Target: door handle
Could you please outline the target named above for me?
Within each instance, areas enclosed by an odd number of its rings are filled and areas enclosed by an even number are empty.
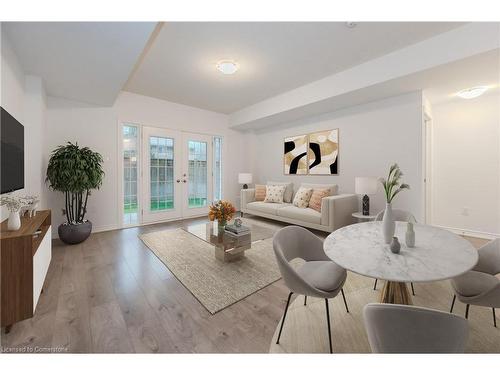
[[[176,182],[179,183],[180,183],[180,179],[177,179]]]
[[[183,179],[182,182],[185,183],[188,181],[185,179]]]

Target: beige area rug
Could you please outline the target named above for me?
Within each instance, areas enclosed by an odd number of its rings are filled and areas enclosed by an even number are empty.
[[[378,302],[383,282],[379,280],[377,290],[373,290],[374,279],[365,277],[348,272],[348,277],[344,289],[350,313],[346,313],[341,295],[329,300],[333,353],[371,353],[362,316],[364,305],[373,302]],[[299,296],[290,304],[279,345],[275,344],[279,330],[278,324],[269,349],[271,353],[329,353],[325,304],[323,299],[309,298],[305,307],[303,296]],[[469,313],[469,336],[466,348],[466,353],[500,353],[500,327],[493,327],[492,309],[476,306],[471,306]],[[432,308],[447,312],[449,311],[453,295],[449,280],[429,283],[414,283],[416,295],[412,297],[414,305]],[[465,305],[457,301],[454,308],[454,314],[464,317]]]
[[[276,281],[281,278],[272,247],[272,238],[260,241],[254,242],[251,249],[247,250],[243,259],[229,263],[224,263],[216,259],[214,253],[214,247],[182,229],[174,229],[144,234],[139,237],[167,267],[184,286],[188,289],[209,312],[213,314],[219,311]]]

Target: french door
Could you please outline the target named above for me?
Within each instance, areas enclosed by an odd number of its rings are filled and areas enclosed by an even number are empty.
[[[142,127],[142,190],[142,223],[149,223],[207,214],[209,205],[212,199],[212,137],[200,134],[188,133],[160,128]]]
[[[182,133],[183,137],[182,145],[183,163],[182,181],[183,187],[182,191],[183,195],[182,199],[183,203],[183,217],[200,216],[198,215],[208,214],[207,208],[211,201],[213,184],[212,183],[212,137],[206,135],[190,133]]]
[[[142,222],[147,223],[162,221],[182,217],[182,188],[177,181],[181,173],[182,165],[180,132],[160,128],[144,127],[142,129],[142,159],[143,163],[142,174]]]

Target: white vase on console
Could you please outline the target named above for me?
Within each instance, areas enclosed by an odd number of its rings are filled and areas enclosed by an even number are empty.
[[[20,229],[21,225],[20,215],[19,210],[15,211],[10,211],[8,219],[7,227],[9,231],[15,231]]]

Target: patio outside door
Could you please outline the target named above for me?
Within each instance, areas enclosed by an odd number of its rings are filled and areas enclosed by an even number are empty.
[[[183,190],[183,217],[190,217],[208,214],[208,207],[212,200],[212,191],[213,187],[212,180],[212,160],[213,156],[212,149],[213,136],[191,133],[183,133],[183,139],[182,143],[183,151],[183,174],[182,178]]]
[[[143,127],[142,156],[143,163],[142,174],[142,191],[143,195],[142,204],[142,223],[150,223],[196,216],[207,214],[212,195],[212,136],[170,130],[161,128]]]
[[[181,142],[180,132],[159,128],[143,127],[143,145],[142,149],[143,159],[142,177],[143,189],[143,204],[142,219],[143,223],[149,223],[163,221],[182,217],[182,186],[176,181],[181,174],[181,168],[182,158],[180,142]]]

